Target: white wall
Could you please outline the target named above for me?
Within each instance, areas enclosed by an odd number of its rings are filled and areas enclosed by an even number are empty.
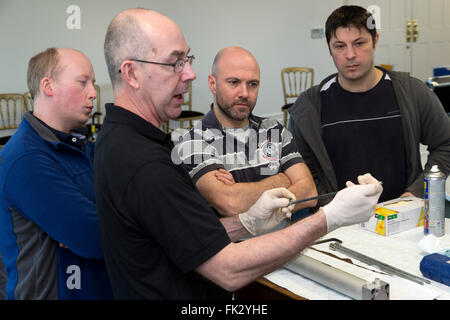
[[[103,44],[106,28],[113,17],[124,9],[138,6],[156,10],[169,16],[179,24],[193,53],[196,57],[194,69],[197,73],[197,79],[193,84],[193,101],[195,110],[208,111],[211,97],[207,84],[207,79],[213,59],[218,50],[228,45],[239,45],[251,50],[261,65],[261,87],[257,107],[255,113],[259,115],[278,116],[283,103],[280,73],[280,68],[288,66],[306,66],[315,68],[316,83],[335,70],[327,49],[325,38],[319,39],[311,39],[310,34],[311,28],[324,27],[325,20],[332,10],[343,4],[342,0],[313,1],[309,0],[197,0],[181,1],[159,0],[135,1],[105,0],[0,0],[0,37],[2,45],[0,51],[0,92],[27,92],[26,79],[27,63],[32,56],[48,47],[72,47],[85,53],[91,60],[94,66],[97,82],[101,88],[101,103],[112,102],[112,91],[103,56]],[[66,26],[66,21],[69,16],[66,12],[67,6],[74,4],[81,8],[81,30],[69,30]]]

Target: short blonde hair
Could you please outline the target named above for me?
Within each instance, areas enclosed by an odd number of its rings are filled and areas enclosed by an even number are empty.
[[[49,48],[44,51],[37,54],[31,58],[28,65],[27,78],[27,83],[30,94],[33,99],[39,95],[40,89],[40,83],[41,79],[45,77],[49,77],[53,79],[57,79],[60,71],[59,60],[59,56],[57,48]]]

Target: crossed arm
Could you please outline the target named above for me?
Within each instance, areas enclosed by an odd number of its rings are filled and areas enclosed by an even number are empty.
[[[205,174],[197,181],[196,186],[199,191],[214,208],[223,216],[232,216],[247,211],[256,201],[264,191],[270,189],[278,187],[284,187],[290,190],[299,199],[313,197],[317,195],[317,191],[313,179],[309,170],[304,163],[298,163],[288,168],[284,173],[280,173],[263,179],[257,182],[244,182],[236,183],[230,173],[223,169],[212,171]],[[294,211],[307,207],[314,207],[318,201],[314,200],[297,204]]]

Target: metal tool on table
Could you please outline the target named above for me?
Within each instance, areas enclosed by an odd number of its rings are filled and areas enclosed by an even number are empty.
[[[323,239],[316,241],[310,245],[312,246],[328,242],[335,242],[342,243],[342,240],[335,238],[326,238],[328,239]]]
[[[395,275],[414,282],[418,283],[422,285],[425,283],[432,283],[428,280],[414,275],[394,267],[365,255],[345,247],[341,243],[335,242],[329,245],[330,249],[340,252],[356,259],[362,262],[372,266],[376,266],[382,271],[387,273],[391,275]]]
[[[368,281],[363,279],[318,260],[304,254],[300,254],[284,266],[285,268],[295,273],[299,274],[320,284],[357,300],[388,300],[390,296],[390,289],[389,284],[377,278],[373,281]],[[340,244],[342,241],[336,238],[328,238],[314,242],[311,246],[332,241]]]
[[[301,199],[294,201],[289,202],[288,206],[292,205],[308,201],[313,200],[324,198],[332,197],[338,193],[338,191],[334,192],[333,192],[320,195],[313,197]],[[384,183],[381,181],[378,182],[382,185]]]
[[[299,274],[320,284],[357,300],[388,300],[390,295],[390,289],[389,284],[377,278],[373,281],[368,281],[308,256],[301,254],[284,266],[285,268],[295,273]]]

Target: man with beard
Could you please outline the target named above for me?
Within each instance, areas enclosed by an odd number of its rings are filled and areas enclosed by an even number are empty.
[[[252,112],[256,104],[260,81],[260,72],[258,63],[250,52],[240,47],[228,47],[223,49],[216,55],[212,68],[212,74],[208,76],[209,87],[214,96],[214,101],[208,114],[183,136],[177,147],[178,155],[189,173],[199,191],[217,211],[220,215],[229,216],[248,210],[265,190],[277,187],[285,187],[295,194],[297,199],[312,197],[318,195],[311,175],[292,139],[292,135],[276,120],[257,117]],[[303,208],[315,206],[317,201],[298,203],[293,212]]]

